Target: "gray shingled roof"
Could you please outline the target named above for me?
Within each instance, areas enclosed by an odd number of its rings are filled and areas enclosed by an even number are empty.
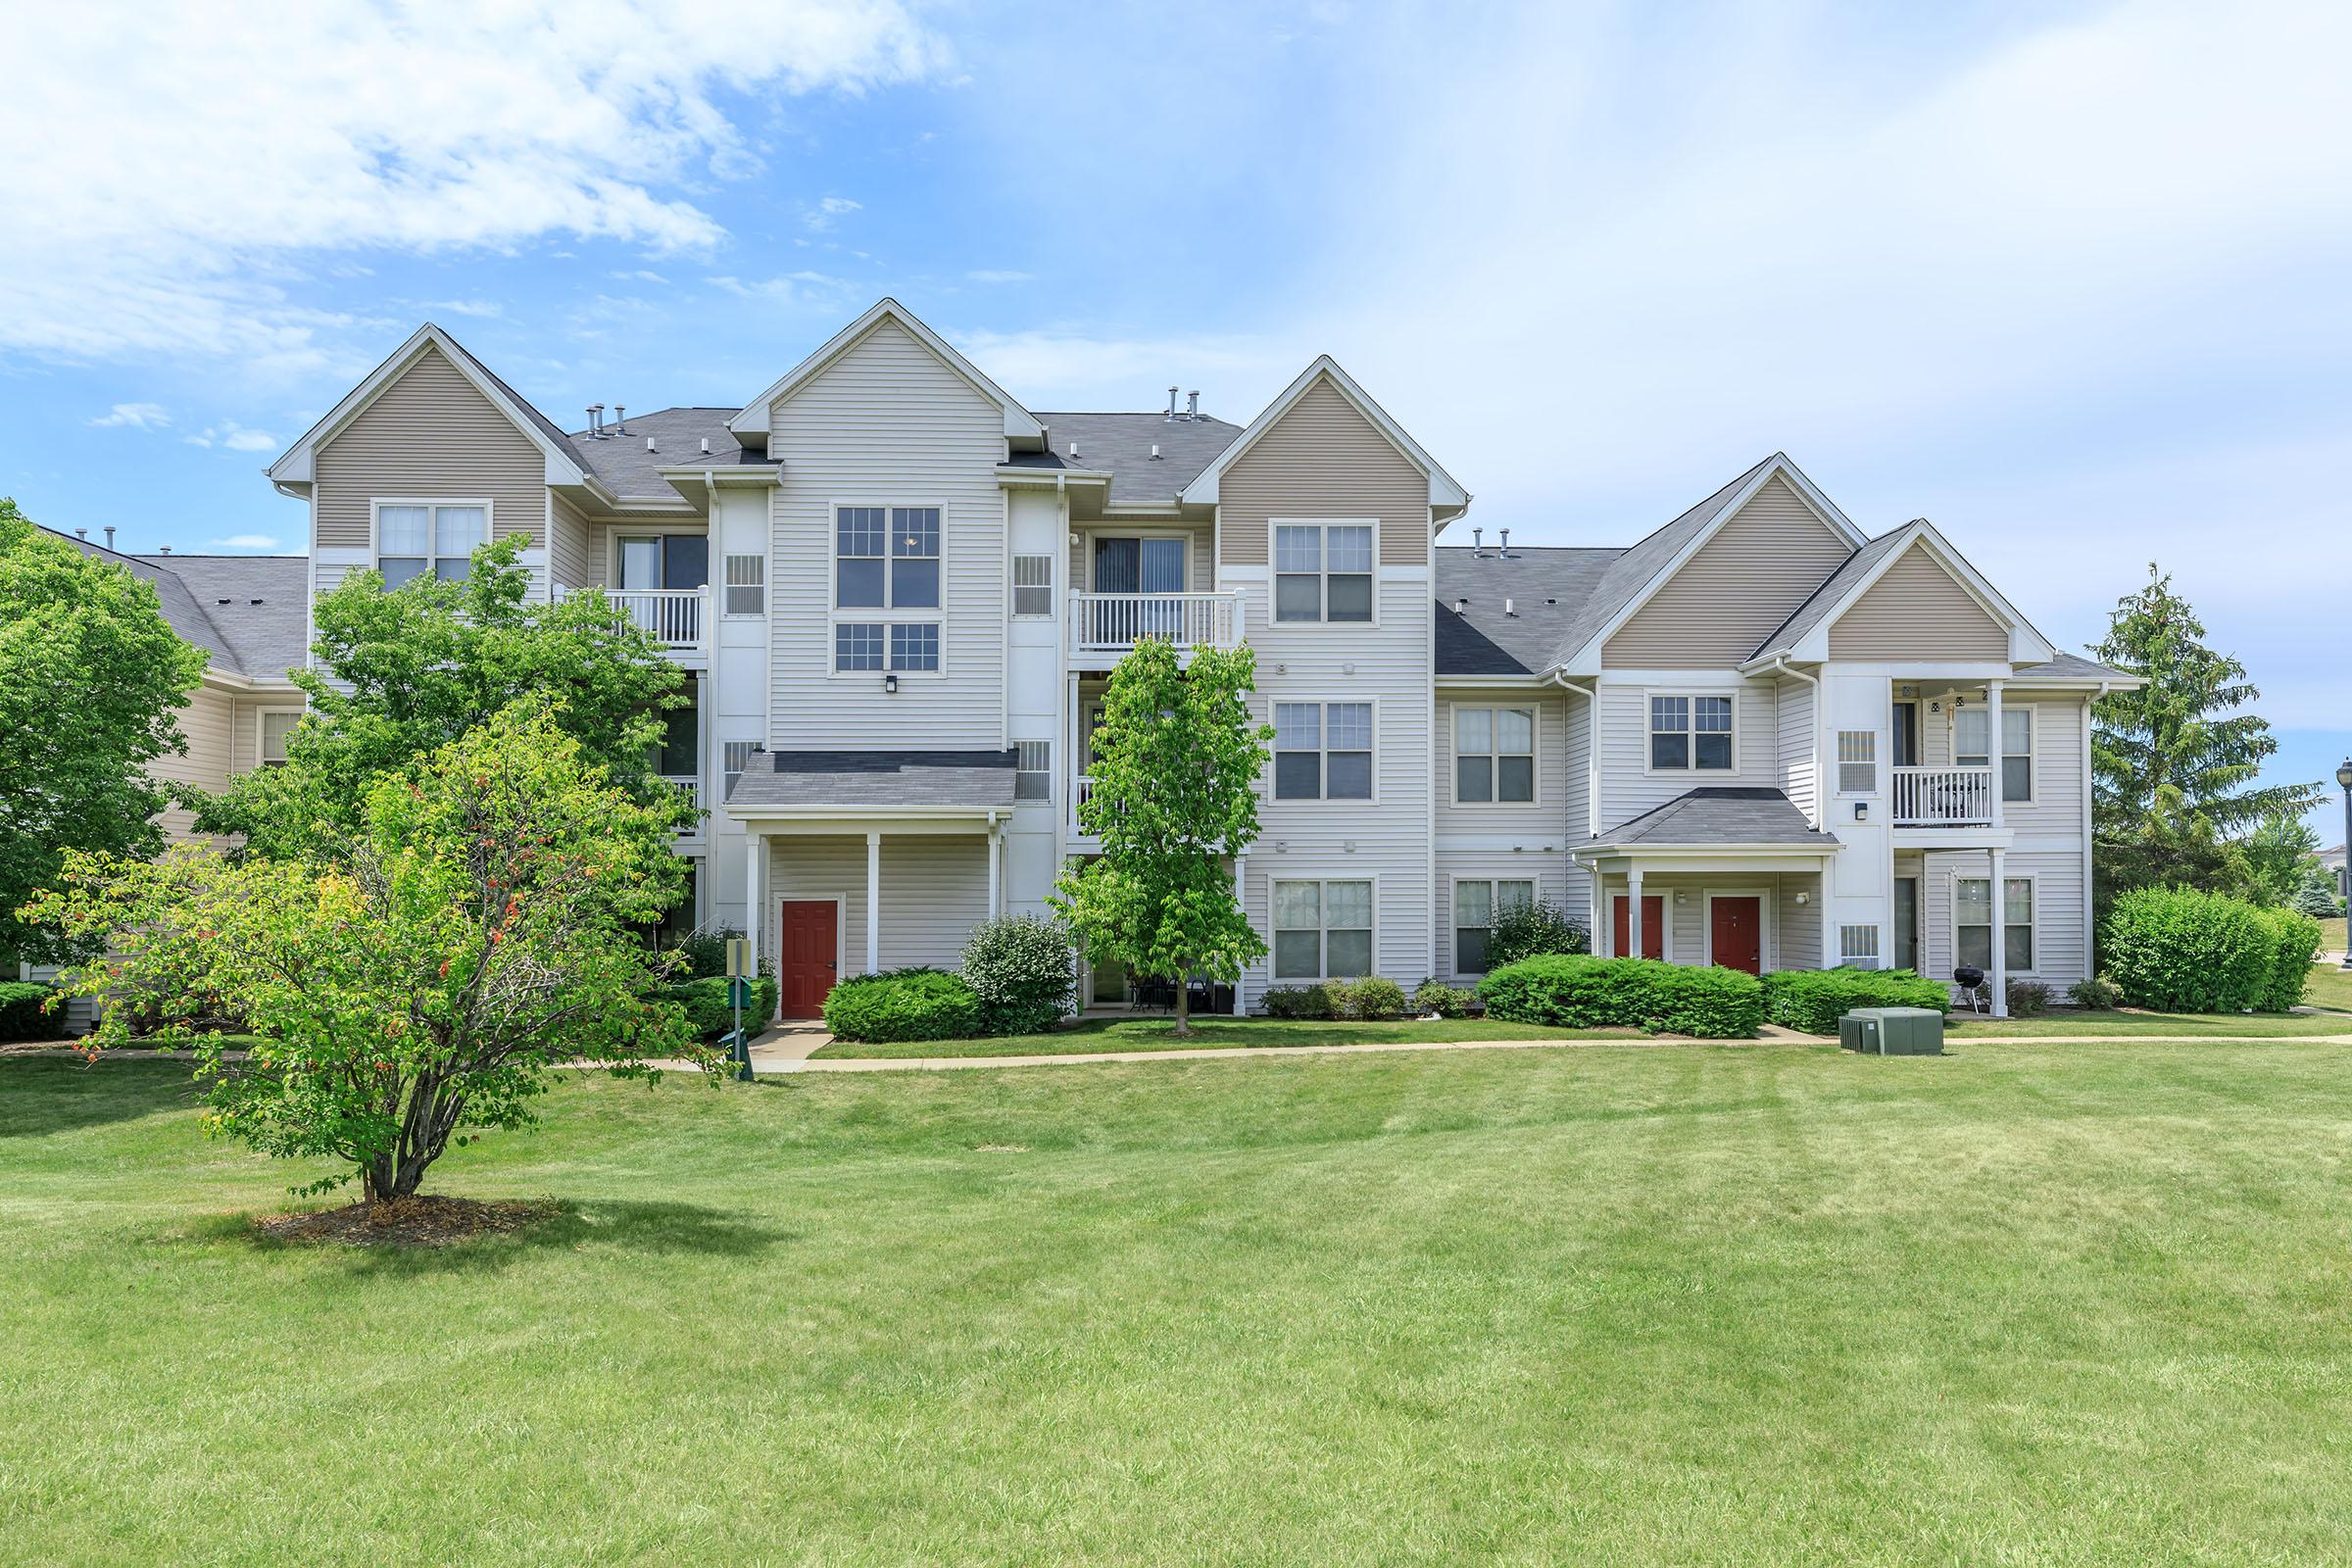
[[[2078,680],[2088,684],[2106,680],[2138,684],[2142,678],[2076,655],[2061,653],[2048,662],[2015,668],[2011,678],[2021,680]]]
[[[1868,542],[1818,586],[1777,630],[1765,639],[1751,658],[1789,651],[1818,625],[1851,587],[1886,557],[1906,530],[1900,527]]]
[[[115,564],[155,587],[164,618],[184,641],[207,652],[211,668],[259,680],[282,682],[288,669],[306,662],[308,558],[279,556],[225,557],[124,554],[55,529],[44,529],[86,556]]]
[[[1696,846],[1768,844],[1816,849],[1838,848],[1840,843],[1834,835],[1815,831],[1800,810],[1779,790],[1761,787],[1702,787],[1691,790],[1598,836],[1597,843],[1609,846]]]
[[[763,454],[747,452],[726,425],[737,409],[674,408],[628,416],[627,434],[593,440],[584,430],[567,438],[587,468],[616,497],[673,504],[680,500],[678,492],[658,472],[662,467],[763,466],[772,464]],[[712,449],[706,455],[699,445],[707,437]],[[655,451],[645,450],[648,438],[655,440]]]
[[[1017,752],[1007,751],[811,751],[767,753],[768,769],[747,768],[727,797],[729,807],[941,807],[1011,808]]]
[[[1016,454],[1009,460],[1014,466],[1108,470],[1112,476],[1107,500],[1110,505],[1167,505],[1242,435],[1244,427],[1203,416],[1200,419],[1169,418],[1162,413],[1141,414],[1096,413],[1038,413],[1035,416],[1049,429],[1050,452]],[[1080,449],[1074,458],[1069,451],[1074,440]],[[1151,453],[1155,443],[1161,455],[1155,460]]]
[[[1435,585],[1437,597],[1436,670],[1439,675],[1544,673],[1555,663],[1562,637],[1623,549],[1616,548],[1515,547],[1506,558],[1495,548],[1477,550],[1448,546],[1435,552]],[[1459,615],[1452,611],[1456,600],[1467,602]],[[1503,613],[1507,598],[1513,613]]]

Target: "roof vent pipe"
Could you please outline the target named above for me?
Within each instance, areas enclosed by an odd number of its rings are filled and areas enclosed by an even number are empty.
[[[614,433],[620,435],[628,435],[625,426],[625,406],[616,403],[613,407],[615,419]]]
[[[1510,531],[1508,527],[1504,527],[1499,530],[1500,550],[1501,559],[1509,559],[1508,539]]]
[[[645,449],[649,454],[657,451],[656,438],[652,436],[645,437]]]
[[[1174,420],[1177,416],[1177,407],[1179,396],[1179,386],[1171,385],[1168,390],[1169,396],[1168,408],[1165,418],[1170,421]]]
[[[710,440],[707,436],[700,439],[700,447],[701,454],[708,455],[711,452]]]
[[[106,546],[111,551],[115,548],[116,525],[106,525],[103,530],[106,536]]]
[[[86,527],[77,527],[74,530],[76,537],[86,541],[88,531]]]
[[[159,546],[159,554],[169,556],[172,552],[172,546],[166,544]]]
[[[1200,392],[1196,389],[1190,392],[1188,398],[1188,419],[1198,421],[1200,417],[1199,407]]]
[[[1504,601],[1504,613],[1506,617],[1515,618],[1516,612],[1513,599],[1506,597]]]
[[[1079,445],[1076,440],[1072,440],[1069,444],[1068,454],[1070,458],[1075,459],[1079,458]]]
[[[605,406],[601,404],[588,406],[586,411],[589,417],[589,427],[587,433],[588,439],[602,439],[601,427],[603,411]]]
[[[1459,615],[1466,613],[1467,599],[1457,597],[1452,604],[1453,612]]]
[[[1151,448],[1151,456],[1152,460],[1155,461],[1159,460],[1161,456],[1159,444],[1153,443]]]
[[[1473,527],[1473,559],[1484,559],[1481,554],[1482,544],[1483,527]]]

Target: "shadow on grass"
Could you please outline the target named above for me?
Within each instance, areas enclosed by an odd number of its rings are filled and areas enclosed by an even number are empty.
[[[0,1056],[0,1139],[38,1137],[195,1107],[199,1094],[192,1081],[192,1056],[98,1059],[95,1063],[72,1056]]]
[[[558,1200],[552,1214],[511,1233],[479,1235],[439,1246],[358,1246],[282,1241],[260,1236],[247,1215],[217,1215],[190,1227],[189,1236],[207,1242],[240,1240],[266,1251],[314,1251],[328,1254],[365,1274],[412,1277],[492,1273],[538,1254],[562,1250],[622,1250],[639,1253],[750,1258],[798,1236],[732,1212],[685,1202],[607,1200]]]

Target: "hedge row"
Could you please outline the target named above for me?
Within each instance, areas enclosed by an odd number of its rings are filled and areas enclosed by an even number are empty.
[[[2291,909],[2262,907],[2238,899],[2182,888],[2147,888],[2118,898],[2102,929],[2105,969],[2132,1004],[2160,1010],[2195,1012],[2284,1011],[2300,1004],[2322,937],[2318,921]]]
[[[1302,986],[1273,988],[1264,993],[1260,1003],[1269,1018],[1362,1020],[1401,1017],[1408,1009],[1411,1001],[1398,983],[1378,976],[1357,979],[1328,981]]]
[[[982,1031],[983,1004],[970,985],[959,976],[925,965],[847,978],[835,985],[823,1005],[823,1017],[829,1031],[840,1040],[878,1043],[976,1037]]]
[[[8,981],[0,983],[0,1041],[47,1040],[61,1037],[66,1032],[62,1013],[44,1013],[43,1005],[53,994],[52,987],[39,983]]]
[[[1695,967],[1646,959],[1555,956],[1525,959],[1489,972],[1476,989],[1491,1018],[1574,1028],[1628,1027],[1706,1038],[1747,1038],[1756,1035],[1765,1018],[1764,987],[1755,976],[1720,967]]]
[[[1762,977],[1766,1016],[1774,1024],[1811,1034],[1836,1035],[1841,1015],[1858,1007],[1898,1006],[1951,1010],[1951,995],[1946,985],[1906,970],[1867,970],[1845,967],[1828,970],[1783,970]]]

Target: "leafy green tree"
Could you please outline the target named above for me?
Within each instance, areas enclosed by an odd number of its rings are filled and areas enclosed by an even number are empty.
[[[2147,586],[2120,600],[2106,638],[2090,650],[2101,662],[2145,679],[2139,691],[2110,693],[2094,707],[2093,760],[2097,900],[2102,909],[2121,890],[2177,883],[2234,894],[2252,891],[2254,873],[2239,839],[2267,818],[2305,815],[2321,799],[2317,785],[2254,786],[2262,765],[2278,748],[2265,720],[2244,709],[2260,697],[2241,662],[2204,645],[2205,627],[2153,564]]]
[[[648,636],[597,591],[551,604],[531,602],[529,572],[517,564],[519,541],[511,537],[477,548],[465,580],[418,577],[388,593],[375,571],[355,572],[315,602],[315,667],[291,673],[309,699],[310,714],[288,739],[286,765],[243,774],[198,811],[198,825],[208,831],[244,834],[252,852],[274,857],[305,853],[316,837],[355,827],[372,780],[454,741],[516,701],[547,699],[559,726],[627,793],[668,810],[679,807],[676,795],[654,776],[650,759],[664,735],[663,711],[686,703],[684,675]]]
[[[370,1203],[413,1196],[432,1161],[478,1129],[526,1127],[556,1066],[598,1062],[622,1075],[649,1076],[653,1059],[685,1057],[715,1064],[680,1009],[660,991],[665,963],[627,927],[674,901],[684,878],[665,815],[635,801],[540,705],[519,704],[400,772],[369,781],[353,829],[328,828],[318,858],[282,860],[184,844],[154,863],[76,853],[69,857],[69,887],[42,899],[39,912],[80,936],[115,939],[117,955],[66,972],[62,989],[111,1003],[90,1050],[124,1044],[134,1010],[164,1020],[156,1040],[195,1046],[210,1103],[209,1127],[276,1156],[335,1159],[346,1168],[304,1190],[317,1192],[358,1176]],[[244,1020],[254,1039],[196,1033],[192,1021],[225,1014]],[[225,1042],[249,1049],[246,1061],[223,1061]]]
[[[2288,906],[2305,881],[2306,872],[2318,869],[2319,837],[2301,817],[2280,814],[2263,819],[2237,846],[2247,867],[2248,895],[2256,902],[2271,906]]]
[[[50,962],[87,955],[57,930],[19,912],[35,891],[55,884],[66,853],[75,851],[146,858],[161,848],[162,834],[154,819],[172,798],[147,771],[156,759],[187,750],[176,715],[201,679],[205,656],[182,641],[163,617],[154,586],[39,529],[8,498],[0,498],[0,978],[14,979],[18,961]]]
[[[1168,642],[1147,638],[1114,668],[1104,693],[1102,724],[1094,732],[1093,793],[1077,809],[1082,826],[1102,841],[1102,855],[1063,872],[1048,902],[1065,915],[1094,961],[1115,960],[1142,974],[1176,980],[1176,1035],[1190,1034],[1187,977],[1199,973],[1229,982],[1268,950],[1237,902],[1230,861],[1254,840],[1258,827],[1254,782],[1268,760],[1272,729],[1252,720],[1246,698],[1253,690],[1254,661],[1250,649],[1197,651],[1186,668]]]

